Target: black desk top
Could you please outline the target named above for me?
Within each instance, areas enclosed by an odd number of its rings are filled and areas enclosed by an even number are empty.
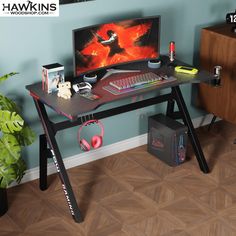
[[[148,93],[151,91],[157,91],[161,89],[168,88],[179,85],[189,83],[194,83],[205,82],[209,81],[213,79],[213,75],[208,72],[201,70],[195,75],[189,75],[175,72],[173,67],[168,66],[168,57],[164,56],[160,59],[162,60],[162,64],[161,68],[157,69],[151,69],[147,67],[147,62],[138,62],[130,64],[124,65],[118,69],[137,70],[141,70],[142,72],[146,72],[150,71],[158,74],[159,73],[165,74],[169,76],[174,76],[178,80],[160,85],[153,86],[146,88],[119,95],[114,95],[109,92],[104,90],[102,86],[108,85],[109,81],[114,80],[121,78],[124,74],[114,74],[110,76],[105,79],[98,82],[93,86],[93,93],[102,97],[97,100],[91,101],[76,94],[72,95],[71,99],[67,100],[62,98],[57,97],[57,93],[49,94],[42,90],[42,83],[40,82],[26,86],[27,90],[29,90],[31,96],[39,100],[46,105],[50,107],[58,113],[63,115],[72,120],[84,114],[91,112],[95,110],[102,105],[111,102],[126,98]],[[181,65],[185,65],[187,64],[180,61],[175,61],[175,64]],[[127,76],[127,73],[124,75]]]

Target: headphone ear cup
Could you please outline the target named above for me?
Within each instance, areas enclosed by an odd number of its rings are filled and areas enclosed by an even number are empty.
[[[98,148],[102,146],[102,137],[98,135],[94,135],[96,136],[93,136],[91,140],[91,144],[94,149]]]
[[[80,142],[80,146],[83,151],[90,151],[90,145],[85,139],[81,139]]]

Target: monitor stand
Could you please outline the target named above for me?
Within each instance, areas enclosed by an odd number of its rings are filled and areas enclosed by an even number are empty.
[[[99,80],[102,80],[108,77],[113,74],[120,73],[129,73],[136,72],[140,72],[140,70],[128,70],[114,69],[107,69],[105,75]]]

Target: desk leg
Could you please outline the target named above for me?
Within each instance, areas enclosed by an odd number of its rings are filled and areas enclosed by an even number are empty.
[[[40,134],[39,141],[39,162],[40,166],[39,181],[39,186],[42,191],[43,191],[47,189],[47,161],[48,157],[47,148],[47,140],[45,134],[41,135]]]
[[[188,128],[188,132],[191,143],[195,153],[197,159],[201,170],[205,173],[209,173],[209,169],[202,150],[201,146],[196,134],[189,114],[180,89],[179,86],[177,86],[172,88],[172,93],[175,99],[183,120],[185,124]]]
[[[175,102],[172,98],[171,100],[168,100],[166,114],[168,117],[171,117],[174,112],[174,108]]]
[[[82,216],[77,204],[71,185],[62,158],[57,142],[55,138],[55,133],[53,129],[53,127],[48,117],[44,104],[42,103],[38,100],[34,99],[35,105],[42,123],[48,143],[52,151],[52,157],[57,169],[57,171],[61,180],[62,184],[63,191],[65,195],[71,214],[75,221],[79,223],[83,221]],[[45,167],[45,163],[41,165]],[[45,179],[45,171],[43,175]]]
[[[208,127],[208,131],[210,131],[212,127],[216,120],[217,116],[213,115],[213,117]]]

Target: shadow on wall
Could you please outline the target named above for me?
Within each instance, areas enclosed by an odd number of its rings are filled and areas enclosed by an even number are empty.
[[[203,28],[210,27],[210,26],[224,23],[224,22],[220,21],[222,22],[209,22],[204,24],[198,25],[195,26],[194,35],[194,44],[193,61],[193,65],[197,67],[201,66],[200,65],[200,45],[201,35],[201,31]]]
[[[180,14],[183,10],[184,12],[184,6],[182,5],[179,6],[179,10],[178,7],[178,5],[170,5],[169,7],[164,9],[160,9],[161,21],[161,37],[160,46],[163,51],[164,54],[168,53],[169,47],[169,42],[172,41],[176,41],[176,35],[178,35],[179,28],[174,25],[175,20],[180,18]],[[182,13],[181,18],[185,17],[184,16]]]
[[[215,20],[211,20],[211,22],[208,22],[204,24],[198,25],[197,24],[195,28],[194,43],[194,53],[193,62],[195,66],[199,66],[200,64],[199,56],[200,42],[201,29],[204,28],[214,25],[225,23],[226,21],[224,20],[216,22]],[[216,19],[225,19],[226,15],[229,12],[233,12],[235,9],[235,5],[233,8],[232,3],[233,2],[230,3],[225,0],[225,1],[220,3],[220,2],[211,6],[209,14]]]
[[[162,54],[168,54],[169,48],[169,43],[170,41],[174,41],[178,44],[179,32],[179,27],[175,26],[182,23],[180,22],[184,22],[188,19],[186,19],[186,14],[183,13],[187,11],[187,6],[184,4],[174,4],[170,2],[169,4],[166,2],[164,7],[154,8],[155,7],[150,7],[146,9],[146,11],[153,15],[160,15],[161,17],[161,35],[160,46],[160,50]],[[184,58],[183,57],[182,52],[178,50],[178,59]]]

